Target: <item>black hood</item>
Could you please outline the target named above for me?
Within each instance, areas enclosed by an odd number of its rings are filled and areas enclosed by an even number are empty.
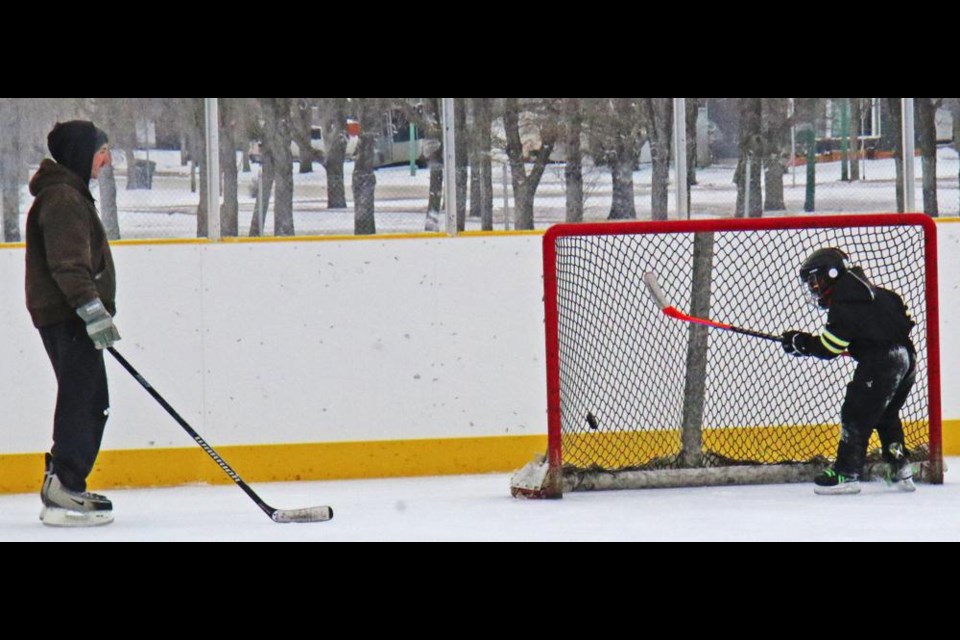
[[[92,122],[84,121],[71,121],[64,123],[57,123],[48,136],[48,147],[55,161],[75,174],[86,184],[90,181],[94,155],[102,145],[107,143],[108,139],[105,133],[97,128]]]
[[[39,169],[30,181],[29,186],[30,193],[35,197],[39,196],[44,189],[60,185],[68,185],[90,201],[94,203],[94,199],[89,189],[88,182],[83,182],[80,177],[63,165],[54,162],[46,158],[41,163]]]

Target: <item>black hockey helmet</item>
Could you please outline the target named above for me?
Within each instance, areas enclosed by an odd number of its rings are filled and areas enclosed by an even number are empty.
[[[821,308],[827,308],[833,288],[838,279],[849,270],[849,259],[846,253],[837,248],[824,248],[814,252],[805,260],[800,269],[799,273],[801,281],[805,284],[813,301]]]

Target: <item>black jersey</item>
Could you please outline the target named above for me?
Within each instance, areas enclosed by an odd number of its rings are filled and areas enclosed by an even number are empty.
[[[895,292],[873,285],[860,269],[854,268],[842,275],[831,292],[827,324],[820,336],[814,336],[808,347],[810,355],[823,359],[833,359],[846,351],[857,360],[897,345],[907,346],[913,352],[913,346],[909,336],[914,324],[901,297]]]

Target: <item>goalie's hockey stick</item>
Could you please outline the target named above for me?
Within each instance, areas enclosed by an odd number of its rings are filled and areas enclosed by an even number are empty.
[[[291,510],[282,510],[273,508],[265,503],[216,452],[173,408],[131,364],[112,347],[107,350],[178,423],[242,490],[276,523],[309,523],[330,521],[333,517],[333,510],[328,506],[321,506],[303,509]]]
[[[777,342],[782,342],[782,337],[760,332],[706,319],[690,316],[676,309],[669,301],[658,283],[656,272],[647,272],[642,277],[648,291],[661,308],[664,314],[669,317],[683,321],[704,325],[745,335]]]

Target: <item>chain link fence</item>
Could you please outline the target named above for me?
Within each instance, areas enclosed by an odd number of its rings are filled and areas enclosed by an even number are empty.
[[[458,230],[479,231],[543,228],[555,223],[617,219],[666,219],[679,217],[674,147],[681,128],[686,141],[690,217],[724,217],[903,211],[912,190],[903,190],[902,131],[906,123],[899,98],[686,98],[684,114],[675,114],[672,98],[455,98],[451,115],[456,143],[452,170],[445,173],[441,98],[219,98],[219,154],[221,169],[221,234],[225,237],[416,233],[445,230],[444,179],[456,181],[456,218]],[[203,98],[1,98],[0,103],[0,178],[3,212],[2,241],[20,242],[32,197],[27,184],[46,152],[45,135],[56,121],[90,118],[110,134],[115,168],[91,186],[112,239],[208,237],[206,166],[207,150]],[[960,166],[956,146],[959,102],[953,98],[913,98],[915,210],[946,217],[960,214]]]

